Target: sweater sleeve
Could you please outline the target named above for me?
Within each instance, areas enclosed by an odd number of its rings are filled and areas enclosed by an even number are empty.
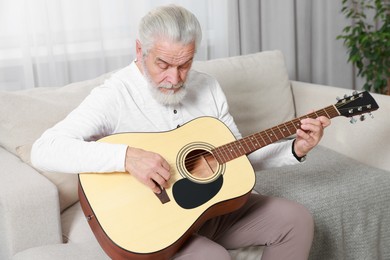
[[[112,144],[96,142],[95,141],[114,132],[117,124],[119,111],[121,106],[121,101],[115,89],[111,88],[107,82],[105,84],[94,89],[88,97],[74,110],[63,120],[58,123],[53,127],[45,131],[41,137],[33,144],[31,155],[32,164],[36,167],[43,170],[50,171],[71,173],[94,172],[105,172],[124,171],[124,165],[127,146],[120,144]]]
[[[270,168],[281,167],[281,166],[298,164],[299,163],[292,153],[292,140],[270,144],[248,155],[248,158],[251,162],[255,170],[260,170]],[[229,107],[225,96],[219,84],[216,81],[215,89],[215,93],[216,101],[219,111],[219,119],[226,124],[236,138],[238,139],[242,138],[242,136],[232,116],[229,112]]]
[[[293,140],[289,140],[287,141],[283,141],[271,144],[260,149],[250,154],[249,154],[248,158],[251,162],[255,170],[262,170],[272,168],[280,167],[288,165],[292,165],[299,164],[299,162],[292,153],[292,144]]]

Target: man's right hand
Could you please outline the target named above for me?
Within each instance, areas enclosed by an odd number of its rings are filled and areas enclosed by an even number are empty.
[[[168,181],[170,178],[170,167],[167,161],[163,157],[158,154],[141,149],[130,147],[128,147],[126,153],[125,166],[125,170],[135,177],[137,180],[151,188],[153,192],[158,193],[162,192],[160,187],[166,188],[169,186]]]

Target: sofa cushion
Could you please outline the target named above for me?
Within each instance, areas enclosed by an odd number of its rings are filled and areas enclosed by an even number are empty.
[[[31,248],[18,253],[11,259],[18,260],[29,260],[33,259],[46,260],[58,259],[99,260],[106,260],[110,259],[103,250],[94,236],[83,214],[80,204],[77,203],[66,210],[62,215],[62,221],[64,240],[65,244],[54,244]],[[233,259],[241,259],[252,260],[259,259],[263,251],[263,247],[253,246],[246,248],[242,248],[229,251]]]
[[[0,102],[1,106],[0,121],[0,145],[12,153],[17,155],[24,161],[30,164],[30,153],[33,142],[46,130],[62,119],[84,99],[91,89],[103,83],[110,74],[105,74],[95,79],[71,84],[64,87],[44,87],[12,92],[0,91]],[[58,187],[60,198],[61,211],[66,208],[78,200],[77,193],[77,175],[41,172],[48,178]]]
[[[293,97],[288,77],[288,74],[283,55],[280,51],[266,51],[248,55],[204,61],[196,61],[193,65],[193,69],[210,74],[216,78],[224,91],[227,98],[231,113],[242,135],[245,136],[268,128],[293,119],[295,115]]]
[[[255,190],[264,195],[283,197],[299,202],[311,211],[314,217],[315,225],[315,232],[310,259],[384,259],[383,256],[390,256],[389,238],[390,226],[390,172],[369,166],[349,158],[334,151],[318,145],[308,156],[307,161],[303,164],[288,166],[256,172],[256,181]]]
[[[96,241],[91,241],[80,243],[54,244],[31,248],[18,253],[11,259],[16,260],[33,260],[37,259],[42,260],[68,260],[72,259],[83,260],[108,260],[110,259]]]
[[[82,243],[87,242],[93,240],[97,241],[93,233],[83,212],[79,201],[73,205],[64,211],[61,215],[62,234],[64,243]]]
[[[103,83],[110,74],[105,74],[97,78],[71,84],[64,87],[42,87],[19,91],[0,91],[0,100],[2,112],[0,115],[0,145],[4,147],[9,151],[16,154],[16,148],[19,146],[33,143],[45,130],[51,127],[56,123],[61,120],[82,101],[93,88]]]

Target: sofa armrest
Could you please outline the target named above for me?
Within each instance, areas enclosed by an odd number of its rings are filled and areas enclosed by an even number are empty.
[[[16,253],[28,248],[49,244],[60,243],[62,242],[60,214],[57,187],[47,179],[32,168],[24,163],[18,158],[4,149],[0,147],[0,253],[0,259],[9,259]]]
[[[321,145],[345,155],[349,157],[375,167],[390,171],[390,162],[389,158],[390,142],[388,135],[390,131],[390,118],[388,114],[390,110],[390,96],[371,93],[379,106],[378,110],[373,112],[374,120],[367,116],[364,122],[359,121],[354,124],[350,124],[348,119],[344,117],[339,117],[332,119],[332,125],[326,129],[326,133],[321,141]],[[296,116],[300,116],[306,114],[312,110],[317,110],[336,103],[336,96],[342,97],[346,94],[351,94],[353,90],[301,82],[295,81],[291,81],[292,88],[295,104]]]

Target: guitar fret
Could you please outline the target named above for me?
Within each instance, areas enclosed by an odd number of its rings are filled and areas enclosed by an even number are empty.
[[[249,149],[245,152],[248,153],[252,150],[251,149],[246,141],[247,138],[244,138],[243,140],[243,144],[244,142],[247,147]]]
[[[300,120],[293,120],[293,125],[296,130],[299,129],[300,129],[301,123],[300,125]]]
[[[227,145],[228,150],[227,148],[227,153],[229,158],[233,158],[233,152],[234,148],[233,150],[232,145],[231,143]]]
[[[260,137],[262,136],[258,133],[253,135],[251,136],[253,136],[252,140],[254,140],[255,149],[259,149],[259,148],[263,147],[260,142],[260,139],[255,136],[260,136]]]
[[[328,118],[331,118],[326,110],[327,109],[323,109],[326,114]]]
[[[268,137],[270,144],[272,141],[272,140],[269,135],[267,131],[265,131],[265,135]]]
[[[289,127],[286,126],[286,123],[283,124],[289,133],[290,136],[291,134]]]
[[[226,162],[230,160],[226,160],[226,155],[225,157],[226,154],[223,148],[223,147],[222,145],[221,149],[219,149],[221,152],[221,154],[223,158],[223,162]]]
[[[282,128],[281,130],[280,126],[282,125],[279,125],[278,128],[279,132],[282,137],[282,138],[287,137],[287,133],[285,128]]]
[[[245,149],[243,153],[243,149],[244,149],[241,143],[241,140],[240,140],[237,147],[239,150],[238,151],[240,156],[245,154]]]
[[[272,132],[271,138],[273,135],[275,137],[275,141],[279,140],[278,139],[278,137],[275,133],[273,129],[273,128],[270,129]]]
[[[220,164],[224,162],[223,161],[220,155],[219,148],[215,148],[212,152],[213,155]]]
[[[267,141],[266,143],[261,133],[257,133],[253,135],[255,142],[256,140],[255,145],[257,150],[258,149],[266,145],[267,145]]]
[[[252,141],[253,137],[251,136],[249,136],[248,139],[252,147],[251,150],[254,150],[255,148],[255,146]]]
[[[256,148],[260,147],[258,139],[256,138],[254,138],[255,142],[256,143],[254,143]],[[253,136],[255,137],[255,135]]]
[[[322,110],[321,116],[323,116],[327,117],[327,114],[325,110]]]
[[[282,131],[279,126],[276,126],[277,129],[282,137],[285,137],[283,132]]]
[[[226,144],[225,146],[224,144],[223,150],[224,154],[228,161],[230,160],[229,152],[227,151],[229,151],[228,144]]]
[[[268,144],[269,143],[272,143],[272,139],[271,138],[273,134],[269,132],[271,131],[270,130],[266,130],[268,131],[265,131],[266,135],[269,140]]]
[[[267,145],[267,143],[264,139],[261,133],[258,133],[258,134],[260,137],[264,145],[261,146],[263,146]]]
[[[240,156],[237,156],[236,149],[233,149],[238,147],[234,147],[235,145],[235,143],[231,143],[230,147],[231,146],[230,152],[232,156],[234,151],[235,157],[236,158]]]
[[[261,140],[262,138],[260,133],[257,133],[251,136],[254,138],[251,140],[255,140],[255,143],[254,144],[256,148],[259,147],[263,146],[262,145]]]

